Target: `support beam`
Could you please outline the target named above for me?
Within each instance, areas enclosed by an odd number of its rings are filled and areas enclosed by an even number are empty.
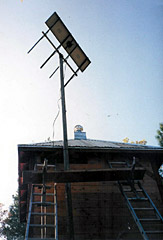
[[[132,173],[130,168],[123,169],[121,168],[117,168],[115,169],[105,169],[85,170],[77,170],[57,171],[48,171],[45,177],[45,183],[53,182],[57,183],[78,182],[91,182],[110,181],[114,181],[132,179]],[[27,183],[37,184],[41,184],[42,182],[42,175],[43,175],[41,171],[24,171],[23,174],[23,184],[29,184]],[[135,168],[134,174],[133,175],[134,179],[139,180],[143,179],[145,171],[145,170],[146,169],[138,167],[140,168]]]

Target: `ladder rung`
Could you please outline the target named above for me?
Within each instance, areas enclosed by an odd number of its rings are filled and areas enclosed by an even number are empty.
[[[123,189],[124,192],[133,192],[132,189]],[[143,190],[141,189],[137,189],[136,192],[143,192]]]
[[[39,224],[30,224],[30,227],[34,227],[45,228],[49,228],[47,227],[51,228],[55,228],[55,225],[51,224],[47,224],[43,225]]]
[[[43,164],[36,164],[36,166],[42,167],[46,166]],[[54,165],[47,165],[47,167],[57,167]]]
[[[158,234],[163,233],[163,231],[158,231],[160,230],[156,231],[152,230],[153,231],[146,231],[147,234]]]
[[[57,240],[54,238],[28,238],[28,240]]]
[[[30,213],[33,215],[46,216],[55,216],[57,214],[51,213],[45,213],[35,212]]]
[[[152,222],[150,221],[155,222],[161,222],[161,220],[159,219],[154,218],[156,219],[149,219],[151,218],[147,219],[149,218],[145,218],[143,219],[138,219],[141,221],[147,221]]]
[[[55,205],[55,203],[49,202],[32,202],[33,205],[46,205],[44,206],[51,205]]]
[[[147,211],[154,210],[154,208],[133,208],[134,210]]]
[[[44,195],[49,196],[54,196],[56,194],[50,193],[43,194],[41,193],[33,193],[34,196],[44,196],[42,195],[46,196]]]
[[[148,201],[148,198],[128,198],[129,201]]]

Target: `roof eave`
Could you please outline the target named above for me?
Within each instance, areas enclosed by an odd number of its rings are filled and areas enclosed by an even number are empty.
[[[163,153],[163,148],[152,148],[146,149],[148,148],[143,148],[139,149],[134,147],[135,148],[125,148],[121,147],[117,148],[105,147],[98,147],[74,146],[69,146],[68,149],[71,150],[79,150],[84,151],[84,150],[88,151],[109,152],[139,152],[146,153],[144,152],[159,153]],[[48,150],[63,149],[63,146],[46,146],[26,145],[21,145],[23,144],[19,145],[18,146],[19,151],[33,151],[37,150],[38,151]]]

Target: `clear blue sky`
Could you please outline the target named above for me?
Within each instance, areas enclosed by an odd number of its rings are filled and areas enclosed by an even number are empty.
[[[44,40],[27,56],[27,52],[40,36],[42,31],[47,31],[44,23],[51,14],[56,11],[90,59],[92,63],[84,73],[80,73],[66,88],[68,137],[73,139],[73,129],[76,124],[81,124],[87,133],[87,137],[93,139],[101,139],[115,141],[122,141],[126,136],[132,141],[146,139],[149,145],[158,145],[155,136],[159,123],[163,121],[163,34],[163,0],[157,0],[57,0],[44,0],[40,1],[26,0],[22,2],[18,0],[0,0],[0,100],[0,129],[1,137],[0,141],[1,151],[0,186],[1,194],[0,201],[7,204],[11,202],[11,196],[17,190],[17,164],[18,160],[17,153],[17,144],[45,141],[48,137],[52,138],[52,124],[58,110],[57,103],[59,96],[59,75],[57,74],[49,80],[49,76],[59,64],[57,55],[42,70],[38,69],[54,49]],[[55,140],[62,139],[61,113],[55,125]],[[65,77],[67,80],[70,73],[66,67]]]

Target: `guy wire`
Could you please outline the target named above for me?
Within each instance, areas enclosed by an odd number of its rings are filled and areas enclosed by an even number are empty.
[[[59,115],[60,111],[60,107],[59,102],[61,99],[61,97],[60,97],[57,102],[58,110],[57,114],[53,122],[53,141],[54,143],[55,130],[54,126]]]

